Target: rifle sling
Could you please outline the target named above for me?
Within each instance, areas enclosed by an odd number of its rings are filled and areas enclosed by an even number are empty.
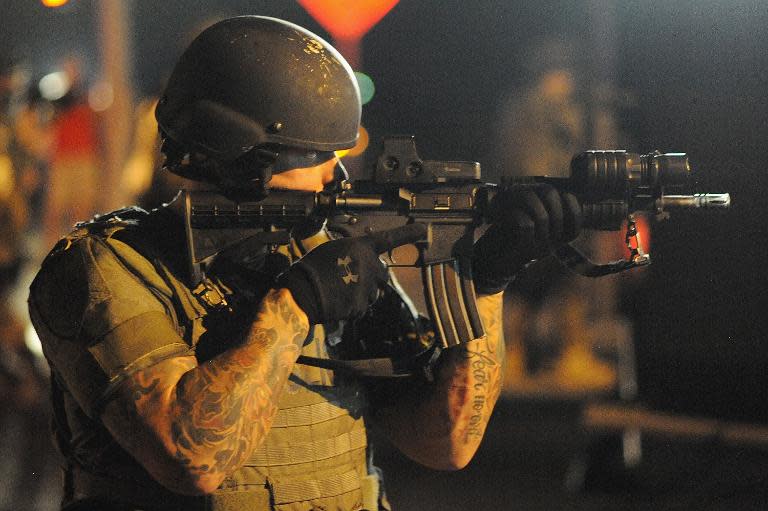
[[[346,360],[320,358],[301,355],[297,358],[297,363],[321,368],[365,378],[402,378],[420,376],[429,381],[433,381],[433,369],[442,350],[435,342],[431,347],[412,357],[405,359],[395,359],[387,357],[366,359]]]
[[[603,264],[597,264],[592,261],[584,254],[570,244],[564,244],[556,250],[556,255],[563,264],[573,271],[583,276],[590,277],[598,277],[621,272],[638,266],[631,261],[625,260],[619,260]]]

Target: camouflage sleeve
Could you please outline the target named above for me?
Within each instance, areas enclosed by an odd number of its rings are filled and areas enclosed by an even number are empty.
[[[160,297],[165,293],[170,294],[170,289],[162,289],[162,281],[156,274],[152,275],[152,265],[144,259],[128,267],[124,261],[141,257],[136,251],[128,250],[118,255],[104,240],[96,237],[85,237],[57,249],[48,256],[30,289],[29,305],[30,315],[54,375],[68,388],[88,416],[95,417],[110,394],[126,376],[167,358],[191,353],[190,348],[179,335],[172,309]],[[141,274],[136,272],[136,267],[146,269]]]

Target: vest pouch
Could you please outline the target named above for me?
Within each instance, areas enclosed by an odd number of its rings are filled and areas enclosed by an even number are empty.
[[[342,473],[330,475],[321,479],[301,480],[269,477],[268,482],[273,498],[273,511],[364,511],[360,476],[356,470],[350,470]]]
[[[206,510],[225,511],[244,511],[249,510],[260,511],[273,510],[270,493],[264,486],[260,488],[241,489],[230,491],[219,491],[206,497]]]

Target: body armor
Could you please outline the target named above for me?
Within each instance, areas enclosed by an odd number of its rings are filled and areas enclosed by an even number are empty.
[[[297,364],[279,403],[279,409],[267,438],[245,465],[225,480],[215,493],[202,497],[183,497],[170,492],[152,480],[136,462],[114,442],[97,419],[98,403],[90,410],[82,410],[73,394],[103,387],[100,379],[113,380],[126,366],[119,353],[98,343],[89,347],[86,355],[94,358],[93,367],[105,373],[84,376],[79,390],[67,387],[57,375],[67,364],[56,364],[62,355],[53,352],[59,340],[41,317],[35,303],[45,294],[45,284],[56,279],[49,278],[32,285],[30,311],[52,365],[58,443],[67,460],[65,503],[90,509],[99,502],[109,502],[108,509],[122,502],[127,509],[242,510],[310,511],[315,509],[347,511],[387,509],[380,502],[378,477],[369,460],[363,411],[366,405],[365,389],[357,380],[336,375],[330,370]],[[97,243],[160,299],[185,345],[150,348],[155,352],[176,353],[191,349],[201,362],[227,347],[209,348],[221,340],[215,331],[218,315],[226,315],[227,289],[217,282],[208,281],[206,287],[192,290],[184,282],[178,261],[161,257],[169,252],[146,240],[172,238],[167,227],[155,222],[160,238],[144,228],[159,218],[169,219],[169,211],[157,211],[152,214],[130,210],[105,216],[90,224],[85,224],[58,245],[44,266],[54,265],[57,257],[83,243]],[[329,332],[322,326],[316,326],[301,353],[306,356],[328,358],[328,348],[341,339],[341,330]],[[132,346],[134,352],[143,352],[142,346]]]

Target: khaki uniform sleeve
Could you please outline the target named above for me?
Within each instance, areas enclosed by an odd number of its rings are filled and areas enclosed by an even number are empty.
[[[142,257],[132,248],[118,255],[102,240],[91,236],[76,240],[69,248],[50,255],[30,288],[29,306],[31,319],[40,338],[44,352],[54,373],[68,389],[88,416],[95,418],[103,405],[120,382],[134,372],[170,357],[191,354],[191,348],[181,339],[171,312],[147,283],[157,279],[157,275],[142,275],[128,269],[126,261],[134,268],[152,268],[145,259],[132,261]]]

